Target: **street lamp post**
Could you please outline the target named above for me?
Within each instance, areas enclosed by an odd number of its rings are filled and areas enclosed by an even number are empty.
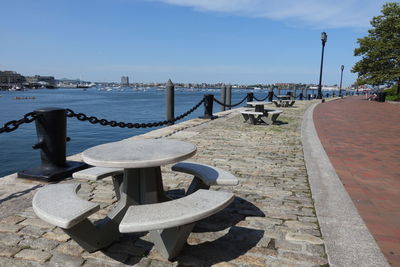
[[[318,99],[322,99],[322,84],[321,86],[322,80],[322,76],[323,64],[324,50],[325,44],[327,41],[327,34],[324,32],[321,33],[322,49],[321,61],[320,70],[320,75],[319,79],[318,92],[317,97]]]
[[[342,79],[343,75],[344,65],[341,65],[341,76],[340,80],[339,93],[339,97],[342,97],[341,88],[342,90]]]

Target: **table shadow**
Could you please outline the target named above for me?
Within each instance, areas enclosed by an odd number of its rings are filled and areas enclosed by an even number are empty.
[[[204,233],[208,233],[209,237],[215,237],[215,240],[193,245],[193,240],[197,240],[195,236],[191,241],[192,245],[186,244],[180,254],[172,261],[184,266],[190,265],[195,262],[200,266],[209,266],[221,262],[229,261],[239,257],[257,245],[264,235],[264,231],[256,229],[247,228],[236,225],[248,216],[257,217],[265,217],[264,213],[252,203],[240,197],[235,197],[234,201],[227,207],[223,210],[207,218],[197,222],[195,227],[192,232],[194,235]],[[149,255],[155,245],[151,242],[147,241],[146,231],[142,233],[124,234],[121,238],[102,251],[105,255],[116,261],[132,266],[147,260],[145,257]],[[184,189],[168,190],[168,196],[184,196]],[[215,233],[228,229],[228,233]]]
[[[178,264],[178,266],[190,266],[195,262],[195,266],[211,266],[218,263],[230,261],[239,257],[257,245],[264,235],[264,231],[262,230],[234,226],[230,228],[228,233],[221,237],[213,241],[207,241],[200,244],[192,245],[186,244],[183,249],[180,255],[174,259]]]
[[[260,209],[250,202],[244,199],[239,197],[235,197],[234,201],[226,208],[219,212],[196,223],[196,225],[192,231],[196,233],[209,232],[214,232],[221,231],[230,227],[234,226],[240,222],[246,219],[247,216],[254,217],[265,217],[265,215]]]

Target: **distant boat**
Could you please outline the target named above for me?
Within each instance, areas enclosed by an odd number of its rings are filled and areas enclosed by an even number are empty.
[[[90,85],[88,84],[78,84],[77,83],[76,88],[90,88]]]

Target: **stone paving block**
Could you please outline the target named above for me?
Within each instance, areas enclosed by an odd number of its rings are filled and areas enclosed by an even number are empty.
[[[47,239],[54,240],[60,242],[65,242],[71,239],[69,235],[68,235],[63,232],[53,231],[54,232],[49,232],[45,233],[42,237]],[[61,230],[58,228],[56,228],[56,230]]]
[[[291,233],[287,233],[285,238],[289,241],[302,242],[306,242],[310,244],[313,244],[318,245],[323,244],[323,240],[319,238],[309,234],[303,234]]]
[[[14,233],[19,231],[23,226],[21,225],[8,224],[0,223],[0,232],[12,232]]]
[[[21,250],[21,248],[17,247],[8,246],[2,245],[0,245],[0,257],[11,257],[13,256]],[[0,265],[1,267],[1,263]]]
[[[30,249],[23,249],[14,256],[14,257],[18,259],[29,260],[41,263],[43,263],[45,262],[52,257],[52,256],[53,255],[48,252],[38,250]]]
[[[294,252],[281,252],[283,253],[279,253],[279,257],[286,259],[291,260],[302,263],[312,265],[324,265],[328,263],[327,259],[321,257],[308,255],[306,254]]]
[[[15,246],[20,242],[21,238],[22,237],[18,234],[14,233],[0,233],[0,244],[6,246]]]
[[[56,227],[52,225],[51,225],[40,219],[36,217],[37,218],[28,218],[25,220],[19,223],[18,225],[26,226],[28,225],[32,225],[40,228],[47,229],[52,229]]]
[[[34,212],[32,207],[30,207],[18,213],[17,215],[22,217],[29,218],[37,218],[36,214]]]
[[[18,223],[26,219],[26,218],[21,216],[15,215],[11,215],[13,216],[9,216],[0,220],[0,223],[7,224],[13,224],[13,225]]]
[[[31,236],[37,238],[41,237],[45,232],[46,230],[43,229],[36,226],[30,225],[28,225],[24,227],[17,233],[21,235],[26,235]]]
[[[8,267],[12,267],[16,266],[21,267],[40,267],[49,266],[45,263],[41,263],[33,261],[29,261],[12,258],[4,257],[0,257],[0,266]]]
[[[38,249],[48,251],[50,251],[60,244],[57,241],[43,238],[34,238],[29,236],[25,236],[24,239],[19,242],[18,246],[23,247],[29,247],[34,249]]]
[[[79,256],[75,256],[59,253],[54,253],[49,263],[50,266],[59,267],[69,267],[80,266],[83,264],[84,260],[83,258]]]
[[[64,254],[75,256],[80,256],[84,249],[75,242],[72,240],[69,241],[61,244],[56,248],[57,253],[58,252]]]
[[[128,259],[129,255],[125,253],[111,252],[107,252],[105,255],[105,253],[101,251],[97,251],[95,252],[82,254],[83,258],[95,261],[97,261],[101,264],[107,264],[111,266],[115,265],[116,266],[120,266],[122,262],[123,263]]]

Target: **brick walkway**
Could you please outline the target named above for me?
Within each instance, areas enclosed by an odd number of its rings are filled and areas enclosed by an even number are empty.
[[[236,187],[211,188],[215,190],[228,190],[235,193],[236,199],[228,208],[198,223],[182,252],[173,262],[166,261],[157,252],[145,234],[124,235],[121,239],[103,250],[93,253],[86,253],[59,228],[49,225],[36,217],[30,203],[37,184],[16,179],[13,175],[0,179],[0,266],[200,266],[216,266],[223,267],[246,266],[326,266],[327,262],[324,243],[316,216],[307,175],[300,136],[300,127],[305,109],[315,101],[297,101],[294,108],[283,108],[284,112],[279,118],[283,123],[279,125],[246,125],[237,110],[213,121],[195,120],[152,132],[138,138],[145,138],[166,136],[195,143],[198,148],[197,153],[191,160],[216,166],[235,174],[241,183]],[[111,182],[109,178],[95,182],[79,181],[83,183],[79,196],[101,204],[101,210],[88,218],[94,221],[104,218],[116,201]],[[162,168],[164,185],[171,196],[181,195],[190,182],[191,176],[171,172],[168,166]]]
[[[333,101],[318,105],[314,111],[314,123],[321,141],[335,169],[363,219],[389,262],[394,266],[400,266],[400,130],[400,105],[394,104],[365,101],[365,97],[351,97],[341,100]]]

